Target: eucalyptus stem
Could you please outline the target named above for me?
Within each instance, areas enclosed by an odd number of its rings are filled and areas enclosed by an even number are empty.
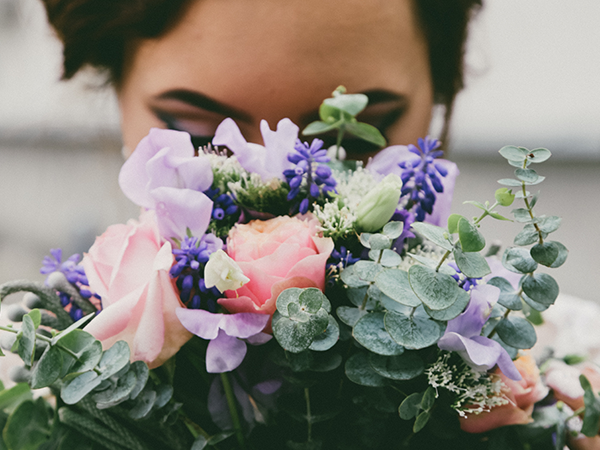
[[[535,217],[533,213],[533,208],[531,207],[526,194],[527,193],[526,189],[526,185],[524,181],[522,183],[522,187],[523,199],[530,216],[532,220],[536,218]],[[544,244],[542,232],[537,223],[534,222],[533,224],[536,231],[537,231],[539,238],[539,244]],[[527,169],[526,161],[526,159],[523,164],[523,169]]]
[[[474,225],[478,225],[480,221],[489,215],[488,210],[494,212],[493,211],[495,207],[496,208],[499,204],[497,201],[487,210],[484,210],[484,211],[481,216],[474,221]]]
[[[312,421],[311,408],[310,401],[309,388],[307,387],[305,388],[304,389],[304,394],[306,403],[306,407],[307,413],[306,412],[307,426],[307,441],[310,442],[312,441]]]
[[[229,381],[228,374],[225,372],[220,374],[222,382],[226,396],[231,418],[233,423],[234,428],[236,437],[241,449],[245,449],[245,442],[238,413],[236,406],[235,398],[233,390]]]
[[[451,251],[449,250],[447,250],[445,254],[442,257],[435,269],[435,272],[438,272],[441,267],[443,263],[447,258],[450,255]]]

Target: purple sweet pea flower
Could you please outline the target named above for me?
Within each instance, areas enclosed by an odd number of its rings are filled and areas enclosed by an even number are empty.
[[[252,344],[257,345],[267,342],[272,336],[261,332],[269,321],[270,315],[248,313],[226,314],[214,314],[204,310],[196,310],[181,308],[176,308],[176,315],[184,327],[192,333],[204,339],[210,340],[207,350],[206,359],[207,373],[221,373],[231,371],[237,368],[243,360],[247,351],[246,343],[241,339],[245,339]]]
[[[455,182],[459,172],[458,167],[453,163],[447,160],[440,159],[436,159],[435,163],[442,171],[447,172],[446,176],[438,178],[443,188],[443,192],[436,193],[436,199],[435,205],[431,214],[426,214],[424,222],[439,226],[446,226],[447,220],[450,214]],[[402,177],[404,170],[398,165],[404,161],[411,161],[415,159],[415,154],[409,151],[407,146],[396,145],[385,148],[367,162],[366,170],[384,175],[392,173]]]
[[[213,202],[202,192],[210,188],[213,181],[213,173],[209,159],[202,155],[196,156],[189,133],[152,128],[150,132],[138,145],[136,149],[122,167],[119,177],[119,183],[124,194],[135,203],[145,208],[156,210],[159,232],[164,238],[183,238],[188,227],[194,235],[200,236],[204,234],[211,218]]]
[[[494,305],[498,299],[500,291],[497,287],[489,285],[481,285],[471,289],[471,298],[469,304],[464,312],[456,318],[449,321],[445,333],[438,342],[438,347],[443,350],[450,351],[455,351],[460,354],[467,364],[477,371],[487,371],[497,365],[506,376],[514,380],[520,380],[521,376],[505,349],[497,342],[489,338],[480,335],[482,328],[487,321]]]
[[[233,152],[244,169],[260,175],[263,181],[267,182],[275,178],[286,180],[282,171],[293,168],[293,164],[288,159],[288,154],[293,151],[298,135],[299,128],[287,118],[279,121],[276,131],[272,131],[266,121],[262,120],[260,125],[264,146],[246,142],[236,123],[230,118],[226,118],[218,127],[212,142],[215,145],[226,146]]]

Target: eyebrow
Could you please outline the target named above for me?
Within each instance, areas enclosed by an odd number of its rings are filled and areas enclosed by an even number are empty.
[[[199,92],[185,89],[174,89],[162,93],[156,97],[156,99],[163,100],[177,100],[188,104],[192,106],[239,120],[248,123],[254,123],[251,115],[226,104],[213,99]]]

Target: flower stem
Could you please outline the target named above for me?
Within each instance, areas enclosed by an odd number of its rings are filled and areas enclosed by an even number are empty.
[[[310,442],[312,441],[312,420],[311,409],[309,392],[309,388],[308,387],[304,389],[304,393],[306,404],[306,409],[307,411],[306,416],[308,427],[307,425],[308,430],[307,433],[307,441]]]
[[[226,372],[220,374],[222,382],[226,396],[229,409],[235,432],[238,443],[241,449],[245,449],[245,442],[238,413],[236,406],[235,397],[227,374]]]
[[[441,266],[446,259],[450,254],[451,253],[450,250],[447,250],[445,254],[442,257],[435,269],[436,272],[438,272]]]

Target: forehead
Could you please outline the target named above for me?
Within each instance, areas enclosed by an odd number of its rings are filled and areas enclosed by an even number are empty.
[[[293,111],[305,112],[314,108],[341,83],[351,91],[363,91],[375,88],[390,89],[401,93],[408,92],[428,68],[426,47],[417,27],[410,0],[195,0],[173,29],[159,38],[141,41],[133,48],[126,74],[134,77],[141,95],[156,95],[165,90],[179,88],[195,90],[269,120],[277,120]]]

